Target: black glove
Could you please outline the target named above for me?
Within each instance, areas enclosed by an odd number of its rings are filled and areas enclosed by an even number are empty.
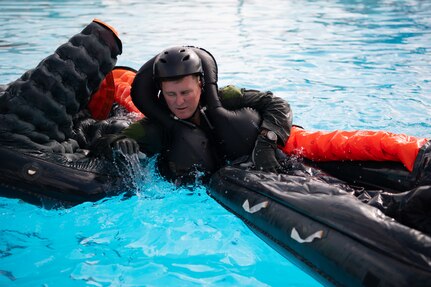
[[[127,154],[130,155],[135,154],[139,152],[139,145],[134,139],[123,136],[125,137],[121,138],[120,138],[115,141],[111,143],[111,147],[122,152],[123,154]]]
[[[124,154],[129,155],[134,154],[139,152],[139,146],[137,142],[133,139],[129,138],[124,135],[120,134],[108,134],[103,136],[96,140],[90,152],[94,155],[99,156],[101,155],[110,158],[112,157],[112,150],[116,150],[120,151]]]
[[[281,167],[276,157],[276,153],[277,147],[276,143],[271,141],[262,135],[258,135],[252,154],[252,161],[256,169],[264,171],[275,172],[280,171]]]

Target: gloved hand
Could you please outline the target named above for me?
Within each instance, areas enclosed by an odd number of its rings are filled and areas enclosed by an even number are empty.
[[[134,139],[123,136],[124,137],[120,137],[111,143],[112,148],[120,151],[124,154],[129,155],[135,154],[139,152],[139,145]]]
[[[257,139],[255,143],[255,146],[252,152],[252,161],[256,169],[264,171],[275,172],[279,171],[282,168],[278,161],[275,154],[276,154],[277,147],[276,143],[271,141],[262,135],[258,135]]]
[[[105,156],[112,159],[112,150],[119,150],[124,154],[128,154],[130,155],[139,152],[139,146],[137,142],[133,139],[129,138],[124,135],[120,134],[108,134],[103,136],[96,140],[92,146],[91,151],[92,156]]]

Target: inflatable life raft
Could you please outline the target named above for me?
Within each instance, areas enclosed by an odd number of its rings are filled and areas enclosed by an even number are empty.
[[[427,286],[431,279],[431,186],[427,169],[430,145],[427,140],[380,132],[309,132],[294,127],[291,137],[282,150],[289,154],[300,154],[305,158],[297,161],[292,157],[292,164],[297,166],[288,174],[277,174],[246,170],[235,167],[226,167],[218,171],[211,179],[209,190],[211,196],[227,209],[244,221],[256,234],[282,254],[325,285],[334,286]]]
[[[0,195],[15,198],[20,198],[35,204],[50,205],[53,199],[54,204],[72,205],[88,201],[94,201],[125,190],[127,176],[114,167],[112,159],[94,156],[88,151],[102,135],[118,133],[133,121],[143,116],[132,106],[130,96],[130,87],[136,71],[128,68],[114,67],[122,46],[117,34],[113,28],[98,20],[94,21],[62,45],[51,55],[46,58],[35,68],[26,72],[23,76],[0,90],[0,180]]]

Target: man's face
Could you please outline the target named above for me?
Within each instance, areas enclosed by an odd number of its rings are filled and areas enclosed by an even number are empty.
[[[201,93],[201,83],[198,77],[193,75],[189,75],[182,78],[178,80],[172,81],[163,81],[161,85],[162,92],[169,109],[174,115],[180,119],[188,119],[193,115],[197,108],[199,104]]]

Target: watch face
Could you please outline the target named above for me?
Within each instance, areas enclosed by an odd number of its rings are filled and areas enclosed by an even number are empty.
[[[277,141],[277,135],[272,131],[268,131],[267,134],[267,138],[271,140],[272,141]]]

